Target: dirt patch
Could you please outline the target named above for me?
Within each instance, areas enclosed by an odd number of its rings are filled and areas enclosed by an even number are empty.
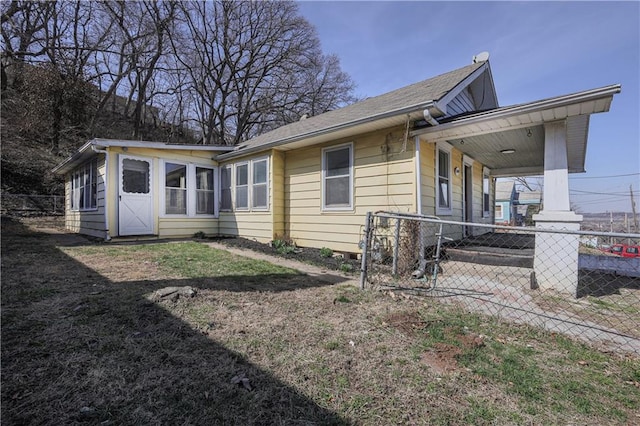
[[[417,312],[402,312],[398,313],[394,313],[388,316],[384,321],[408,336],[416,336],[417,332],[422,330],[426,327],[427,323],[421,318]]]
[[[446,327],[442,329],[443,337],[452,343],[438,341],[431,344],[431,347],[421,355],[420,359],[422,363],[427,364],[435,374],[440,375],[448,374],[462,370],[458,363],[458,358],[467,351],[484,346],[484,340],[482,336],[475,334],[465,334],[457,333],[450,328]],[[430,324],[421,317],[418,312],[401,312],[390,314],[385,318],[385,322],[405,335],[414,338],[427,337],[429,333]],[[436,324],[434,328],[442,327]]]
[[[460,369],[456,358],[462,354],[462,349],[459,347],[451,344],[441,343],[436,343],[431,350],[423,353],[421,357],[421,362],[428,365],[434,373],[440,375],[449,374]]]

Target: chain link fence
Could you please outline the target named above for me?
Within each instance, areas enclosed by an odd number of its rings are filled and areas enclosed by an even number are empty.
[[[0,202],[2,214],[9,214],[23,216],[58,215],[64,214],[65,210],[65,197],[60,195],[36,195],[18,194],[2,193]]]
[[[440,302],[460,305],[469,310],[497,316],[510,321],[528,324],[581,339],[600,347],[640,354],[640,255],[635,248],[640,244],[640,234],[621,234],[502,226],[448,221],[432,216],[380,212],[368,213],[363,242],[361,287],[405,292],[437,298]]]

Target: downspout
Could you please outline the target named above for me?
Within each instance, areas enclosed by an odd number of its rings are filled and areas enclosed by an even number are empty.
[[[109,233],[108,210],[108,184],[109,162],[109,156],[107,151],[103,149],[99,149],[94,145],[92,145],[92,150],[96,153],[101,153],[105,155],[105,174],[103,179],[104,193],[104,215],[105,237],[105,241],[109,242],[112,239]]]
[[[419,232],[419,241],[420,245],[419,250],[419,260],[418,269],[413,272],[412,276],[415,278],[421,278],[425,276],[427,272],[426,269],[427,265],[426,252],[426,238],[424,226],[421,224]],[[417,135],[415,139],[416,149],[416,182],[417,188],[416,192],[417,200],[417,215],[423,215],[422,206],[421,174],[420,153],[420,139]],[[432,126],[438,126],[439,122],[432,116],[428,108],[424,108],[423,113],[424,119]],[[442,111],[439,107],[438,110]]]
[[[421,177],[420,150],[420,144],[421,144],[419,136],[414,137],[415,145],[415,155],[416,191],[416,212],[418,215],[422,215],[422,190],[421,185],[422,181]]]

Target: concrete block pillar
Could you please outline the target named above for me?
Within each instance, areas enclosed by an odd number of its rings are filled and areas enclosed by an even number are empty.
[[[564,230],[570,231],[579,230],[583,217],[570,210],[566,135],[565,122],[545,123],[544,173],[543,210],[538,214],[533,216],[537,229]],[[535,239],[534,269],[539,287],[543,289],[551,289],[577,297],[578,277],[578,262],[579,236],[563,233],[549,233],[537,232]]]

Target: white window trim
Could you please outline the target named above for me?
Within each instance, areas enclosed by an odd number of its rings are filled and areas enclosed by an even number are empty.
[[[219,211],[222,212],[233,212],[234,208],[235,195],[234,190],[235,187],[234,182],[235,176],[233,164],[226,164],[228,165],[221,166],[219,171],[220,177],[218,187],[220,196]],[[221,178],[223,169],[229,169],[229,184],[230,200],[230,204],[229,208],[222,208],[222,182]]]
[[[321,168],[322,166],[321,175],[321,193],[322,211],[332,212],[337,211],[353,211],[354,207],[354,192],[353,188],[354,168],[354,146],[353,142],[337,145],[336,145],[322,149]],[[345,147],[349,147],[349,204],[346,206],[337,206],[335,207],[326,205],[325,195],[326,183],[326,153],[333,151],[344,149]]]
[[[489,218],[491,215],[491,175],[490,171],[487,167],[483,167],[482,184],[482,218]],[[488,186],[486,194],[488,195],[488,199],[485,204],[485,198],[484,183],[486,178],[487,180]]]
[[[270,207],[270,193],[269,189],[270,183],[270,167],[269,156],[264,156],[252,159],[251,159],[250,163],[249,172],[250,173],[249,180],[249,209],[252,211],[269,211]],[[264,161],[266,162],[266,182],[263,184],[254,184],[253,180],[254,174],[254,163]],[[261,206],[255,207],[253,204],[253,194],[255,185],[265,185],[266,189],[266,206]]]
[[[453,146],[446,142],[437,142],[435,148],[435,186],[434,184],[435,191],[434,195],[435,197],[436,215],[452,215],[453,211],[452,188],[453,184],[452,153]],[[449,162],[448,167],[449,172],[448,192],[447,196],[449,201],[449,207],[440,207],[439,186],[440,168],[439,161],[439,151],[443,151],[447,153]]]
[[[246,212],[251,211],[251,196],[250,192],[251,182],[251,172],[250,161],[243,161],[234,164],[233,181],[232,189],[233,195],[232,205],[235,211],[239,211]],[[247,207],[237,207],[237,189],[238,187],[237,180],[238,173],[237,168],[246,165],[247,167],[247,185],[242,185],[247,187]]]
[[[231,185],[230,189],[231,195],[231,209],[220,209],[220,211],[227,212],[269,212],[271,207],[271,201],[270,197],[271,191],[271,155],[266,155],[234,163],[230,163],[220,167],[221,169],[228,168],[231,170]],[[237,183],[238,167],[247,165],[247,207],[238,208],[237,203]],[[266,183],[253,184],[254,164],[265,160],[266,166]],[[261,206],[257,207],[253,205],[254,186],[265,185],[266,189],[266,206]],[[222,191],[221,181],[219,179],[220,203]]]
[[[218,167],[206,164],[185,162],[176,160],[162,159],[159,174],[159,181],[161,186],[160,195],[160,217],[167,218],[217,218],[219,215],[219,199],[220,195],[219,186],[219,172]],[[186,191],[186,214],[171,214],[166,213],[166,163],[182,165],[186,165],[186,176],[187,180]],[[214,188],[213,192],[214,196],[214,214],[196,214],[196,174],[195,176],[196,167],[205,168],[213,170]]]
[[[91,159],[74,169],[70,174],[70,200],[69,202],[70,210],[79,212],[96,211],[98,210],[98,195],[99,167],[97,159]],[[80,208],[78,204],[75,207],[73,202],[75,195],[73,190],[79,190],[83,187],[87,187],[89,190],[89,198],[91,201],[91,196],[90,191],[92,186],[93,180],[95,180],[96,188],[96,203],[95,207],[86,207]],[[89,175],[89,182],[85,186],[84,184],[77,188],[74,188],[75,175],[80,172],[81,168],[84,175],[89,169],[88,177]],[[92,176],[91,171],[91,164],[95,162],[95,175]],[[79,199],[78,200],[77,199],[79,205]]]

